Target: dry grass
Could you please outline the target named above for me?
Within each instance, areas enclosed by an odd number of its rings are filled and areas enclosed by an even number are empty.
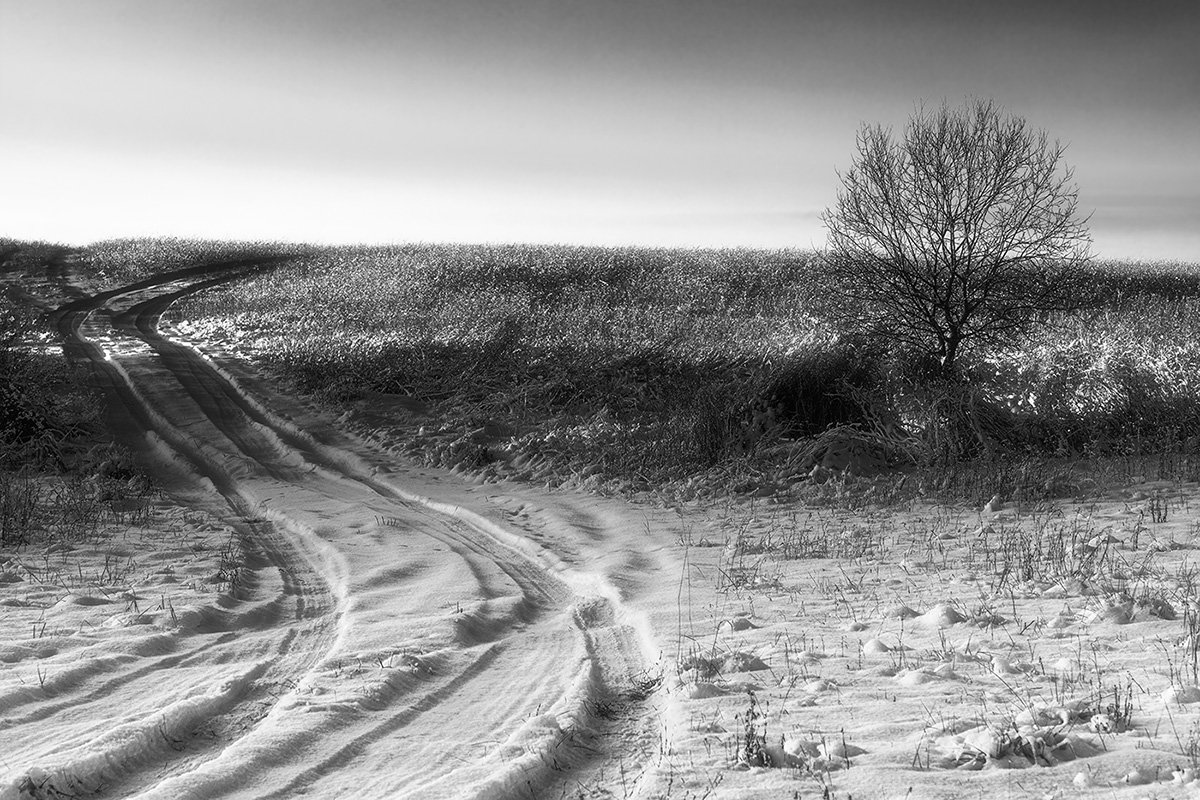
[[[887,468],[915,471],[905,490],[873,484],[841,495],[936,493],[985,500],[995,494],[1020,500],[1088,493],[1099,482],[1140,474],[1171,479],[1197,475],[1200,448],[1200,271],[1173,264],[1102,264],[1076,278],[1080,286],[1100,287],[1088,309],[1049,319],[1020,350],[975,352],[967,384],[928,383],[912,366],[870,343],[838,339],[821,320],[821,289],[814,283],[813,254],[799,251],[725,251],[461,246],[317,250],[270,274],[193,299],[183,312],[195,332],[238,337],[257,360],[329,405],[364,406],[397,395],[418,401],[428,414],[399,432],[411,454],[431,464],[548,483],[573,482],[611,491],[655,491],[677,499],[724,494],[826,496],[840,493],[811,476],[815,441],[834,425],[868,443]]]

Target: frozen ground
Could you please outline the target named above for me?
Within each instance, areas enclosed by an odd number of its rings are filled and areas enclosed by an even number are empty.
[[[172,498],[143,520],[77,547],[0,553],[0,797],[432,797],[1182,797],[1199,795],[1190,770],[1200,755],[1195,486],[1142,483],[1094,501],[1050,507],[804,509],[769,503],[662,507],[496,480],[483,482],[409,465],[377,440],[355,438],[254,374],[216,343],[159,334],[158,317],[176,297],[255,266],[234,262],[92,295],[62,306],[57,319],[73,356],[93,360],[118,403],[114,425],[157,469]]]

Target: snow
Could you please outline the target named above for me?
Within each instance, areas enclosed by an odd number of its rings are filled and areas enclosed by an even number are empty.
[[[124,433],[158,469],[172,497],[156,502],[145,523],[112,527],[83,543],[0,552],[0,800],[60,796],[167,798],[270,797],[712,797],[815,796],[879,798],[1190,796],[1198,793],[1195,769],[1200,693],[1193,670],[1197,486],[1142,482],[1089,503],[1028,510],[996,498],[989,508],[797,509],[765,502],[661,507],[501,481],[483,483],[409,463],[344,431],[207,343],[159,336],[147,321],[183,283],[100,297],[109,314],[76,317],[87,350],[131,410]],[[1050,567],[1004,572],[997,553],[1059,529],[1079,532],[1059,561],[1087,566],[1105,552],[1103,569],[1052,575]],[[787,560],[759,545],[800,528],[834,536],[843,556]],[[1166,498],[1168,520],[1150,523],[1145,503]]]

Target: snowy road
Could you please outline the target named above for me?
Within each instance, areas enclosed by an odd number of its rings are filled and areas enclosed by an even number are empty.
[[[588,796],[618,782],[625,797],[637,794],[640,775],[660,746],[659,653],[645,616],[624,599],[655,579],[658,552],[640,533],[637,514],[574,506],[567,495],[537,498],[399,467],[318,420],[262,382],[234,375],[194,347],[159,334],[158,319],[174,299],[272,265],[238,260],[185,270],[74,301],[60,308],[56,318],[71,355],[91,361],[114,402],[113,427],[152,462],[175,498],[218,517],[235,530],[246,559],[234,591],[150,637],[136,629],[121,656],[79,660],[76,679],[62,684],[51,701],[35,692],[0,699],[0,737],[6,742],[0,798],[53,795],[161,798],[274,797],[475,797]]]

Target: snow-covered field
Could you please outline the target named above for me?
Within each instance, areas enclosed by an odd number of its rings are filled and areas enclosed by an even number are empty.
[[[479,481],[420,467],[345,432],[207,342],[160,335],[157,318],[177,296],[238,271],[214,269],[148,281],[65,305],[58,318],[72,354],[95,361],[120,404],[119,431],[155,467],[171,497],[143,520],[76,546],[0,552],[0,797],[480,797],[1179,797],[1200,795],[1191,771],[1200,755],[1197,486],[1139,483],[1107,496],[1046,507],[807,509],[772,503],[660,506],[501,481]]]

